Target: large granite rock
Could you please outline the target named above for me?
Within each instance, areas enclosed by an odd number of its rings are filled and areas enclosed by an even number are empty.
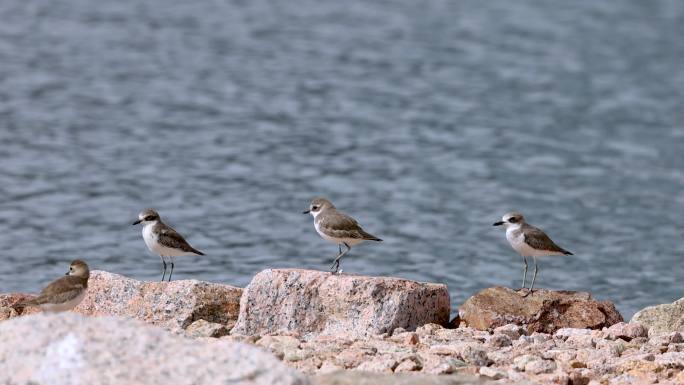
[[[159,328],[147,325],[139,321],[112,317],[86,317],[67,312],[59,314],[38,314],[17,318],[0,323],[0,383],[17,385],[40,384],[78,385],[105,384],[120,385],[141,384],[194,384],[201,385],[222,384],[305,385],[310,382],[302,375],[286,367],[270,354],[258,348],[239,343],[216,340],[192,340],[173,335]]]
[[[649,329],[649,335],[657,335],[666,334],[674,332],[684,332],[684,297],[670,304],[665,304],[647,307],[637,312],[633,317],[631,322],[639,323]]]
[[[90,278],[88,292],[82,303],[73,310],[79,313],[90,316],[111,315],[129,317],[176,331],[184,329],[197,320],[205,320],[212,323],[232,326],[237,318],[242,289],[228,285],[204,282],[195,280],[180,280],[168,282],[147,282],[139,281],[119,275],[102,271],[93,271]]]
[[[240,302],[240,314],[233,332],[246,335],[266,334],[284,330],[305,335],[335,335],[344,334],[352,336],[370,335],[391,332],[396,328],[410,330],[427,323],[445,324],[449,321],[450,303],[446,285],[416,282],[404,279],[384,277],[370,277],[342,274],[336,275],[326,272],[296,269],[268,269],[257,274],[245,290]]]
[[[528,333],[536,332],[553,333],[560,328],[575,328],[598,329],[623,321],[622,317],[610,301],[598,301],[592,298],[590,294],[585,292],[553,291],[538,289],[533,294],[523,297],[522,293],[505,287],[493,287],[484,290],[469,298],[459,309],[459,314],[462,324],[481,330],[490,330],[508,324],[516,324],[525,327]]]

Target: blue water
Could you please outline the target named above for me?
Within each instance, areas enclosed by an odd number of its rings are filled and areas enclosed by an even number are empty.
[[[337,250],[316,235],[311,217],[300,214],[313,196],[324,195],[385,241],[356,247],[341,265],[349,273],[396,276],[448,284],[454,307],[482,288],[494,285],[519,285],[522,263],[493,224],[507,211],[518,210],[576,256],[542,259],[539,287],[591,291],[597,298],[613,300],[626,318],[646,305],[668,302],[683,296],[684,152],[684,2],[533,1],[368,1],[318,2],[120,0],[116,2],[2,0],[0,10],[0,291],[35,291],[65,271],[71,258],[85,258],[93,267],[144,279],[159,279],[161,262],[144,247],[139,228],[129,226],[142,208],[153,207],[207,257],[179,259],[173,276],[245,285],[258,270],[276,267],[328,268]]]

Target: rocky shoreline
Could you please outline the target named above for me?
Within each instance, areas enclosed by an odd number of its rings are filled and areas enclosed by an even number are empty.
[[[460,307],[458,317],[449,321],[449,296],[446,286],[385,277],[369,277],[294,269],[284,269],[259,272],[246,288],[189,280],[166,283],[139,281],[102,271],[92,272],[87,297],[71,314],[35,314],[37,310],[16,308],[15,304],[28,295],[19,293],[0,295],[0,364],[0,382],[12,384],[45,383],[46,375],[58,376],[63,384],[109,383],[116,384],[144,383],[250,384],[548,384],[684,384],[684,299],[669,305],[659,305],[640,311],[626,324],[611,302],[595,300],[587,293],[539,291],[526,298],[507,288],[490,288],[474,295]],[[58,368],[70,368],[73,361],[78,369],[75,373]]]

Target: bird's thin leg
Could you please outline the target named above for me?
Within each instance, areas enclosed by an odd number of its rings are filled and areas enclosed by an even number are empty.
[[[167,267],[167,265],[165,261],[163,256],[160,256],[161,259],[163,264],[163,275],[161,281],[163,282],[164,280]]]
[[[339,245],[340,254],[339,252],[339,254],[334,261],[331,267],[331,271],[334,267],[334,271],[333,274],[337,274],[339,270],[340,263],[340,259],[348,252],[352,249],[351,248],[347,243],[343,242],[347,249],[343,253],[341,250],[341,245]]]
[[[521,289],[523,289],[525,288],[526,280],[526,276],[528,268],[528,264],[525,256],[523,256],[524,263],[523,280]]]
[[[536,257],[533,257],[534,262],[535,266],[532,282],[530,287],[526,295],[524,296],[526,296],[532,293],[534,285],[538,271],[538,267],[536,259]]]
[[[172,281],[171,280],[172,275],[174,267],[174,260],[172,256],[171,259],[171,263],[170,261],[171,266],[171,270],[169,275],[168,282]]]

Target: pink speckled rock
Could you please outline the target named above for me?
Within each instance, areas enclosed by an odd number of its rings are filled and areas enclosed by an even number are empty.
[[[385,277],[370,277],[344,274],[336,275],[326,272],[297,269],[268,269],[257,274],[245,290],[240,303],[240,314],[233,332],[247,335],[272,333],[283,330],[294,331],[309,336],[321,334],[358,336],[391,333],[396,327],[412,330],[426,323],[446,324],[449,320],[450,307],[449,294],[444,284],[421,283],[404,279]]]
[[[638,323],[628,323],[620,322],[614,325],[613,325],[606,330],[607,335],[608,339],[614,340],[619,338],[626,341],[630,341],[635,338],[642,337],[648,337],[648,331],[645,327]]]
[[[171,330],[185,329],[193,322],[202,319],[212,323],[227,325],[232,324],[237,318],[242,289],[228,285],[189,280],[181,280],[169,282],[145,282],[102,271],[93,271],[90,276],[88,292],[83,301],[73,310],[81,314],[92,316],[113,315],[133,318]]]
[[[161,329],[138,321],[116,317],[86,317],[70,312],[55,314],[36,314],[0,322],[0,384],[91,385],[96,384],[129,385],[149,384],[160,385],[194,384],[209,385],[308,385],[309,381],[305,376],[287,367],[267,352],[253,346],[214,339],[192,340],[171,334]]]
[[[514,324],[524,326],[528,333],[536,332],[553,333],[562,328],[578,328],[599,329],[623,321],[622,317],[610,301],[598,301],[592,298],[590,294],[585,292],[555,291],[539,289],[529,296],[525,297],[518,291],[503,287],[492,287],[479,292],[467,300],[459,309],[459,313],[462,323],[470,327],[481,330],[491,330],[507,324]]]
[[[23,307],[17,306],[18,303],[33,297],[31,294],[19,293],[7,293],[5,294],[0,294],[0,321],[18,316],[24,314],[31,314],[40,312],[39,308],[35,307]]]

